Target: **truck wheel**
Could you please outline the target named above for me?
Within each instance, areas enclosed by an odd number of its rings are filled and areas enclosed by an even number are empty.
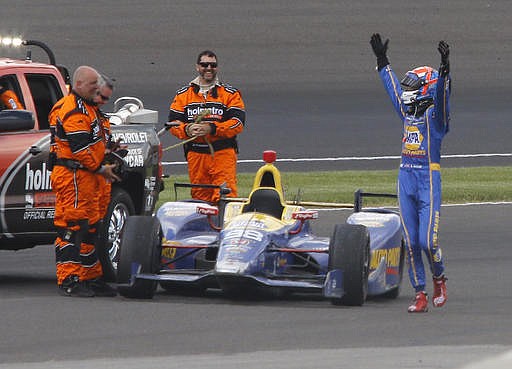
[[[338,305],[361,306],[367,298],[369,267],[370,245],[369,233],[365,226],[357,224],[339,224],[335,226],[333,235],[330,241],[328,270],[341,269],[343,273],[343,283],[344,295],[340,298],[331,298],[331,304]]]
[[[395,299],[399,296],[401,289],[401,285],[403,277],[403,275],[405,267],[405,242],[402,238],[400,253],[399,266],[398,285],[384,294],[384,297],[391,299]]]
[[[107,212],[103,221],[103,226],[99,231],[99,241],[97,249],[99,259],[102,265],[105,280],[109,282],[116,282],[116,276],[120,254],[121,232],[125,224],[127,217],[135,213],[134,206],[131,198],[126,191],[120,188],[112,188],[111,200]]]
[[[122,296],[133,298],[152,298],[157,288],[157,280],[136,279],[130,286],[130,281],[132,273],[132,264],[137,263],[140,267],[139,273],[154,274],[160,270],[162,230],[158,218],[150,216],[131,216],[127,218],[121,237],[120,257],[117,270],[118,290]]]

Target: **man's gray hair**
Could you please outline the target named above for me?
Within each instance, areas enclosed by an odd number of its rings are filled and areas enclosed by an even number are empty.
[[[111,89],[113,90],[114,88],[114,83],[113,79],[110,78],[104,74],[100,74],[100,78],[98,82],[98,83],[100,87],[106,86]]]

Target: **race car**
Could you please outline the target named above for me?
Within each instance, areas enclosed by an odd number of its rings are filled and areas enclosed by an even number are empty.
[[[404,244],[401,233],[399,216],[394,211],[380,208],[362,210],[362,191],[357,192],[355,204],[330,204],[336,207],[353,207],[354,211],[345,222],[335,226],[331,237],[314,236],[310,222],[318,220],[318,210],[306,208],[316,203],[285,202],[280,173],[274,164],[277,154],[273,151],[265,151],[263,155],[265,163],[256,173],[252,189],[247,199],[234,199],[223,196],[218,206],[195,200],[165,202],[154,216],[132,216],[128,218],[121,240],[121,254],[118,266],[118,290],[122,296],[133,298],[152,298],[159,283],[166,291],[219,289],[229,296],[251,295],[254,291],[308,292],[321,294],[335,305],[362,306],[368,296],[381,295],[395,299],[399,294],[404,266]]]

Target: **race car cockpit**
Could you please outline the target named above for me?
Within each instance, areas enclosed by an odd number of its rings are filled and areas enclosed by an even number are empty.
[[[283,204],[281,195],[275,188],[271,187],[261,187],[252,191],[249,197],[248,201],[242,208],[242,213],[251,212],[258,212],[267,214],[272,216],[278,219],[282,219],[282,215],[285,205]]]

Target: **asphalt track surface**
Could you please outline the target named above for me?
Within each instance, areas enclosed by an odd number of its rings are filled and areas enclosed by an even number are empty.
[[[512,256],[508,239],[512,205],[486,205],[463,207],[443,207],[441,238],[447,265],[449,300],[446,306],[440,309],[431,308],[427,314],[407,314],[406,308],[413,295],[407,279],[398,300],[371,299],[361,307],[335,307],[319,297],[304,295],[286,298],[256,298],[252,300],[231,300],[212,290],[205,296],[172,295],[160,289],[153,300],[131,300],[120,297],[110,298],[75,299],[57,296],[55,283],[52,247],[43,246],[30,250],[0,253],[0,309],[1,313],[0,354],[0,368],[47,368],[74,367],[66,361],[71,361],[79,367],[141,368],[148,362],[158,363],[173,368],[237,368],[241,366],[249,368],[331,368],[335,367],[358,368],[454,368],[512,350],[512,322],[509,309],[511,302],[510,289]],[[315,225],[317,233],[329,235],[335,222],[342,222],[349,211],[323,211]]]
[[[170,101],[177,89],[190,81],[195,75],[194,63],[200,50],[213,49],[219,54],[219,76],[242,91],[247,107],[247,128],[239,137],[241,159],[259,159],[264,149],[276,149],[280,158],[399,155],[401,125],[384,91],[375,69],[375,59],[369,44],[371,33],[378,32],[390,40],[388,56],[398,75],[418,65],[439,66],[438,40],[443,39],[450,43],[453,84],[451,132],[443,142],[443,154],[510,153],[510,90],[512,75],[509,71],[512,58],[510,1],[464,0],[417,2],[413,3],[396,0],[375,1],[303,1],[267,0],[254,2],[229,0],[212,2],[200,0],[155,1],[79,2],[56,1],[40,2],[21,0],[3,10],[0,33],[19,32],[26,38],[45,41],[53,50],[59,63],[67,66],[72,71],[81,64],[90,64],[117,80],[116,96],[139,96],[147,108],[158,110],[161,123],[166,121]],[[397,161],[341,162],[315,164],[313,169],[397,168]],[[509,164],[510,158],[456,159],[443,162],[445,166]],[[183,161],[181,148],[168,151],[164,161]],[[48,60],[39,50],[33,48],[33,58]],[[290,165],[288,169],[305,170],[312,165]],[[177,143],[173,138],[167,137],[165,144]]]
[[[193,79],[196,54],[208,47],[218,52],[221,78],[242,90],[247,107],[247,128],[240,136],[240,159],[258,159],[264,149],[277,149],[280,158],[398,155],[400,143],[400,124],[386,97],[375,70],[375,61],[368,42],[373,31],[390,38],[389,56],[394,69],[400,74],[417,65],[438,65],[437,41],[445,39],[450,43],[453,83],[451,132],[444,141],[443,154],[510,153],[510,89],[512,74],[508,72],[512,53],[510,16],[512,5],[509,1],[437,1],[416,3],[387,1],[198,1],[38,2],[24,1],[2,5],[1,34],[19,32],[27,39],[43,40],[54,50],[58,62],[73,70],[81,64],[90,64],[117,80],[116,96],[140,96],[147,108],[159,110],[161,124],[166,120],[169,101],[177,88]],[[0,253],[0,367],[88,367],[133,368],[147,366],[185,367],[362,368],[384,367],[411,368],[454,368],[507,351],[512,347],[511,296],[510,205],[443,208],[441,236],[449,275],[449,301],[446,307],[421,315],[409,315],[404,311],[413,294],[405,280],[403,294],[395,301],[370,300],[361,308],[334,308],[327,301],[305,297],[283,300],[231,301],[215,294],[206,297],[174,296],[159,292],[153,301],[132,301],[121,298],[67,299],[56,297],[52,247]],[[286,165],[286,170],[396,168],[396,160],[372,162]],[[455,159],[442,162],[446,166],[509,165],[510,158]],[[336,215],[328,212],[319,222],[327,233]],[[182,153],[178,150],[166,153],[165,161],[182,161]],[[34,48],[33,58],[46,58]],[[168,136],[163,144],[177,142]]]

